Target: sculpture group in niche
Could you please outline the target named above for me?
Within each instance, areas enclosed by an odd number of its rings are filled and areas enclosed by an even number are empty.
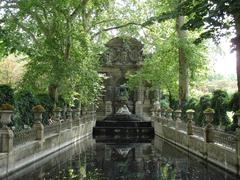
[[[143,61],[143,50],[142,52],[143,45],[137,40],[133,38],[125,38],[116,37],[108,42],[106,45],[107,48],[108,46],[108,50],[105,51],[101,58],[103,63],[103,65],[109,66],[116,65],[131,65],[136,64],[134,65],[141,64]]]

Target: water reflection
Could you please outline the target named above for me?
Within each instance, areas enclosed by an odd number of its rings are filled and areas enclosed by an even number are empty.
[[[210,164],[205,163],[200,159],[180,150],[157,137],[150,143],[135,143],[127,144],[105,143],[96,143],[90,138],[81,143],[76,144],[46,158],[8,177],[7,179],[65,179],[108,180],[158,180],[160,179],[165,180],[182,179],[186,180],[197,179],[201,180],[206,179],[219,180],[223,179],[232,180],[237,180],[238,178]]]

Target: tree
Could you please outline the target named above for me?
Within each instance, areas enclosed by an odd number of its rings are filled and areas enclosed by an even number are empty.
[[[205,30],[201,34],[197,41],[198,42],[206,38],[214,38],[217,42],[221,36],[232,34],[234,31],[235,36],[232,40],[233,45],[233,49],[236,50],[237,77],[238,91],[240,93],[240,1],[238,0],[188,0],[183,2],[180,6],[183,10],[182,12],[189,17],[188,21],[186,23],[184,28],[192,30],[203,28]],[[240,107],[240,101],[239,104]]]
[[[0,2],[0,9],[4,9],[1,22],[1,32],[5,48],[10,52],[21,52],[28,56],[30,60],[27,65],[27,71],[23,79],[23,85],[27,88],[37,93],[43,92],[49,89],[49,95],[57,102],[58,93],[61,93],[68,97],[77,91],[82,97],[89,96],[92,101],[96,96],[96,93],[100,87],[98,83],[100,79],[97,73],[96,53],[90,39],[93,32],[92,28],[98,19],[100,13],[106,8],[107,0],[83,0],[79,1],[71,0],[65,0],[61,1],[55,0],[51,1],[45,0],[41,1],[29,0],[24,0],[12,1],[4,0]],[[84,99],[89,101],[89,98]]]

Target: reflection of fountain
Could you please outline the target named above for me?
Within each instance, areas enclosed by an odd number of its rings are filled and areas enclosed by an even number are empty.
[[[129,153],[132,149],[131,147],[124,147],[120,148],[114,147],[114,150],[119,154],[117,155],[121,155],[124,159],[125,158],[127,157]]]

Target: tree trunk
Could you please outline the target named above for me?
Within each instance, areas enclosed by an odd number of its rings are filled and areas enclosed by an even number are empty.
[[[240,13],[238,13],[234,15],[235,26],[236,32],[236,38],[234,38],[233,43],[234,45],[235,43],[236,49],[236,68],[237,78],[237,82],[238,92],[240,92]],[[240,102],[238,102],[238,108],[240,108]]]
[[[188,78],[188,65],[187,60],[184,49],[183,47],[179,47],[179,108],[182,110],[187,100],[188,96],[189,76]],[[179,16],[176,20],[176,28],[179,40],[184,40],[187,36],[187,35],[186,31],[182,30],[181,27],[183,26],[184,22],[184,18],[183,16]]]
[[[48,87],[48,91],[50,98],[52,98],[54,102],[54,107],[56,107],[58,100],[58,85],[54,84],[50,84]]]

